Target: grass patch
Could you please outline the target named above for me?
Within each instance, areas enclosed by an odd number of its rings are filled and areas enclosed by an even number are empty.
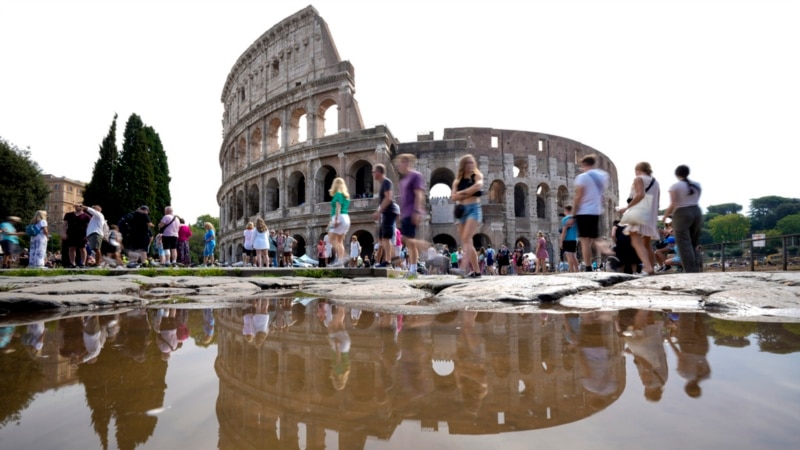
[[[64,269],[24,268],[14,269],[1,272],[3,276],[22,277],[36,277],[53,276],[68,275],[74,273]]]
[[[0,292],[6,292],[14,290],[19,288],[20,286],[13,284],[8,284],[0,286]]]
[[[302,269],[295,269],[295,276],[301,277],[316,278],[337,278],[342,276],[341,272],[335,269],[321,268],[306,268]]]

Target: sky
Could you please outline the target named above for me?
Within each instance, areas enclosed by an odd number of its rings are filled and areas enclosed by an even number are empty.
[[[667,189],[675,180],[673,170],[679,163],[691,166],[691,178],[703,184],[702,206],[734,202],[747,208],[751,199],[769,195],[800,198],[794,165],[798,160],[796,131],[800,123],[800,2],[789,0],[561,1],[393,1],[322,0],[312,4],[330,27],[341,58],[354,64],[356,96],[366,128],[385,124],[401,142],[415,141],[417,134],[431,132],[440,140],[445,128],[479,127],[540,132],[569,138],[591,146],[610,157],[617,167],[621,198],[627,197],[637,161],[649,161],[662,187],[661,208],[669,204]],[[292,0],[99,0],[91,1],[3,0],[0,4],[0,137],[30,152],[44,172],[88,182],[114,114],[119,114],[117,136],[120,151],[125,122],[133,112],[159,133],[170,164],[172,201],[177,213],[193,221],[201,214],[220,215],[216,195],[222,179],[219,163],[223,107],[219,99],[228,74],[238,57],[267,29],[312,3]]]

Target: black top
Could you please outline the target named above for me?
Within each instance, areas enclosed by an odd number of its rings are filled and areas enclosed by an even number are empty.
[[[457,191],[462,191],[474,185],[475,183],[474,179],[475,175],[473,174],[468,178],[463,178],[459,180],[457,187]],[[483,190],[478,190],[471,195],[477,197],[482,196]]]

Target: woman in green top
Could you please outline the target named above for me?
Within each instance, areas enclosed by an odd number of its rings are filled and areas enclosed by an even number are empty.
[[[331,217],[328,234],[332,249],[335,254],[336,259],[330,267],[342,267],[347,259],[344,249],[344,238],[350,227],[350,220],[348,211],[350,200],[350,196],[345,182],[340,176],[333,180],[329,193],[332,197],[331,204]]]

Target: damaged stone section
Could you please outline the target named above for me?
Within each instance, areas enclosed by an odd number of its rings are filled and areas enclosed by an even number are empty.
[[[220,307],[241,305],[255,299],[311,296],[325,298],[352,308],[409,315],[430,314],[462,310],[474,310],[504,312],[527,312],[544,311],[555,313],[607,310],[640,309],[679,312],[706,312],[715,317],[735,320],[800,322],[800,272],[751,273],[675,274],[638,278],[624,274],[596,272],[539,276],[486,277],[468,280],[449,276],[425,276],[410,280],[388,278],[326,279],[294,277],[147,277],[133,274],[116,277],[93,276],[24,278],[0,277],[0,311],[4,314],[43,311],[57,312],[167,305],[171,307]]]

